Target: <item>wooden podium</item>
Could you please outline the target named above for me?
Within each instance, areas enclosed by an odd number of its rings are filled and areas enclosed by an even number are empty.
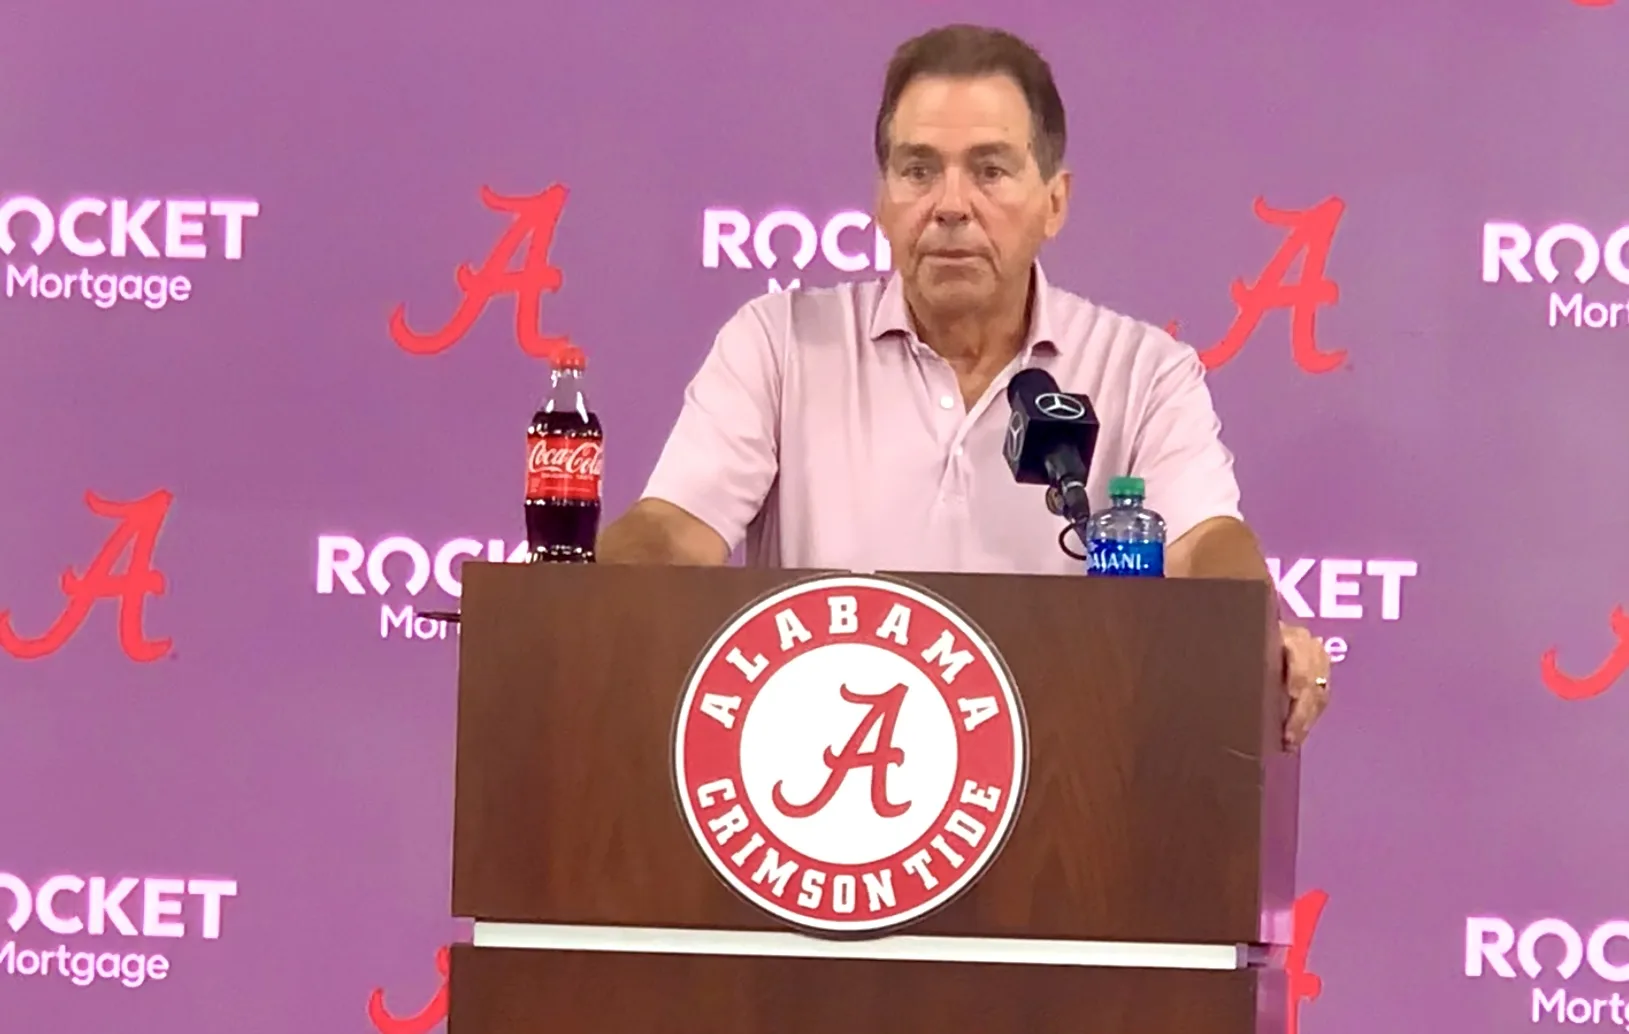
[[[760,569],[468,563],[463,568],[452,901],[454,915],[475,920],[473,943],[452,950],[449,1034],[898,1034],[921,1031],[937,1034],[1255,1034],[1286,1029],[1286,992],[1280,965],[1293,899],[1299,764],[1279,746],[1288,703],[1280,686],[1270,585],[1263,582],[930,574],[887,575],[951,602],[999,648],[1027,713],[1029,767],[1026,794],[1004,847],[981,879],[948,906],[890,937],[834,940],[795,932],[736,894],[704,860],[677,805],[671,754],[677,701],[698,653],[739,610],[766,592],[817,573]]]

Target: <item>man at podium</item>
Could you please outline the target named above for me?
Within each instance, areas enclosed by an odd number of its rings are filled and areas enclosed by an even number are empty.
[[[1148,505],[1167,521],[1167,575],[1272,580],[1255,536],[1242,519],[1236,477],[1196,352],[1161,330],[1052,285],[1037,259],[1040,250],[1065,224],[1070,196],[1064,107],[1047,63],[1030,45],[1005,32],[959,24],[930,31],[899,46],[888,66],[875,126],[876,220],[890,243],[897,270],[886,278],[765,294],[747,303],[727,321],[685,393],[683,408],[640,500],[600,535],[597,558],[604,563],[723,564],[740,545],[749,564],[777,567],[1069,574],[1084,570],[1057,546],[1060,522],[1044,504],[1044,488],[1016,482],[1002,459],[1009,411],[1005,386],[1020,369],[1045,369],[1064,391],[1088,396],[1100,422],[1086,496],[1103,501],[1109,478],[1127,473],[1145,480]],[[1306,629],[1283,623],[1287,691],[1296,699],[1284,734],[1296,747],[1328,703],[1329,655]]]

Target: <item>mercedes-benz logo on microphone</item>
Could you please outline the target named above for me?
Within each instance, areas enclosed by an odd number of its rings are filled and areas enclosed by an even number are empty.
[[[1049,392],[1037,396],[1035,402],[1036,408],[1043,414],[1051,419],[1069,421],[1084,418],[1086,411],[1084,405],[1076,399],[1068,395],[1056,392]]]
[[[1004,454],[1010,463],[1015,461],[1020,454],[1022,441],[1023,423],[1022,415],[1015,411],[1009,419],[1004,445]]]

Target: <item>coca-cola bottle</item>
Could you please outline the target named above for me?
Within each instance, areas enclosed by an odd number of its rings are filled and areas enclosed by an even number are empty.
[[[589,408],[583,384],[585,361],[582,351],[572,347],[558,360],[551,373],[551,388],[533,416],[528,431],[528,455],[525,508],[530,562],[593,562],[601,507],[601,481],[603,458],[603,433],[598,416]]]

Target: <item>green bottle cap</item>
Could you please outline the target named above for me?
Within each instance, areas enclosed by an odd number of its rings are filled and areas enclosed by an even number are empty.
[[[1109,495],[1113,498],[1130,497],[1143,498],[1145,494],[1145,482],[1143,478],[1127,476],[1118,476],[1111,479],[1109,487]]]

